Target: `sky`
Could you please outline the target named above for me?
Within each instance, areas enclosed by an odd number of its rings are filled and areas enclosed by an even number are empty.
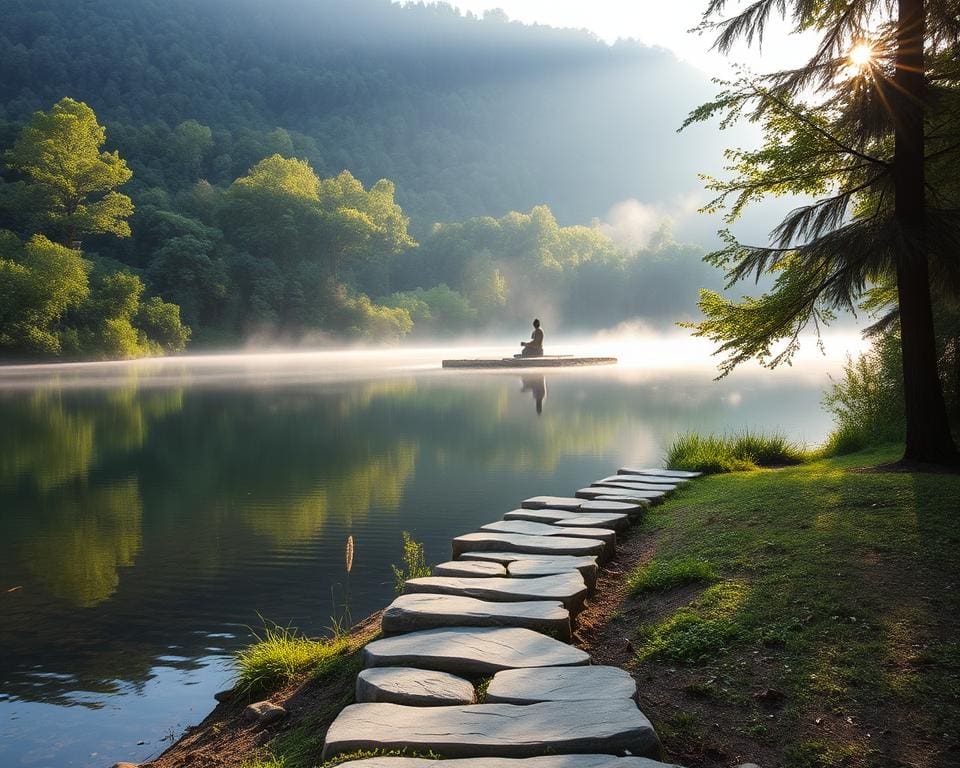
[[[792,34],[786,24],[772,24],[762,51],[740,47],[729,57],[710,51],[713,40],[708,33],[700,34],[689,31],[699,23],[707,0],[571,0],[446,0],[454,7],[480,15],[486,10],[500,8],[513,20],[557,26],[588,29],[610,44],[620,38],[634,38],[644,43],[670,49],[680,58],[713,75],[722,76],[729,73],[733,62],[745,63],[756,71],[769,71],[803,63],[813,44],[811,38]],[[731,0],[730,7],[735,10],[742,5],[738,0]]]

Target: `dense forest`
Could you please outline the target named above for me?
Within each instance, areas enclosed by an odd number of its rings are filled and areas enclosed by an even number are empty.
[[[3,0],[4,27],[0,32],[0,230],[0,264],[29,277],[6,309],[0,343],[6,355],[126,355],[182,348],[190,334],[195,345],[226,345],[252,337],[288,342],[323,335],[376,338],[491,331],[514,326],[539,313],[554,330],[605,327],[636,317],[662,325],[695,312],[696,286],[720,287],[698,248],[676,244],[665,225],[642,243],[617,240],[597,220],[620,200],[667,201],[696,186],[696,173],[717,162],[703,142],[675,132],[685,112],[710,91],[706,78],[665,51],[624,42],[610,47],[584,32],[517,24],[494,12],[479,20],[442,5],[397,5],[384,0],[199,0],[87,0]],[[84,200],[91,206],[124,203],[114,225],[70,233],[55,218],[48,178],[24,161],[25,135],[49,128],[62,110],[80,110],[98,129],[94,151],[117,159],[125,171]],[[49,286],[42,296],[43,254],[52,250],[77,273],[74,291]],[[126,317],[125,340],[98,341],[107,318]]]

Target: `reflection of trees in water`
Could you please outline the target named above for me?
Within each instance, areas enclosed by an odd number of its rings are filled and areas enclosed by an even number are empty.
[[[119,483],[99,488],[83,488],[80,493],[55,491],[43,496],[41,514],[29,537],[21,544],[20,555],[28,568],[51,595],[82,608],[91,607],[110,597],[119,583],[119,568],[132,566],[141,545],[142,504],[136,479],[129,479]]]

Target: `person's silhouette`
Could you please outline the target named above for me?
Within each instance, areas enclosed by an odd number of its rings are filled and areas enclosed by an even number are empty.
[[[542,413],[543,401],[546,395],[545,377],[542,375],[521,376],[522,388],[522,392],[531,391],[536,404],[536,411],[539,416]]]
[[[543,356],[543,341],[544,335],[540,325],[539,319],[533,319],[533,331],[530,342],[521,342],[522,351],[520,357],[538,357]]]

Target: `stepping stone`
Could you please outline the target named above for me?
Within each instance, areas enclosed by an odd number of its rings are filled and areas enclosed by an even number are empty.
[[[659,740],[651,724],[630,699],[615,699],[584,702],[547,702],[529,705],[491,704],[419,708],[387,703],[363,703],[347,706],[328,729],[322,756],[324,762],[339,754],[362,750],[408,750],[434,753],[442,757],[530,757],[552,753],[595,753],[601,751],[618,754],[626,751],[633,755],[657,756],[661,753]]]
[[[459,595],[443,594],[416,593],[398,596],[384,611],[380,625],[385,636],[445,627],[523,627],[569,642],[571,638],[571,623],[570,614],[560,601],[547,601],[543,600],[507,602],[487,601]]]
[[[661,491],[668,494],[673,492],[677,487],[674,485],[647,483],[621,480],[607,481],[600,480],[592,483],[590,487],[613,487],[624,488],[632,490],[644,490]]]
[[[490,561],[461,561],[450,561],[442,563],[433,567],[432,574],[438,576],[471,577],[502,577],[507,575],[506,570],[501,564]]]
[[[509,551],[533,554],[585,556],[590,555],[604,558],[606,546],[602,540],[575,538],[560,536],[538,536],[483,531],[461,535],[452,540],[453,559],[460,559],[461,554],[471,551]]]
[[[535,578],[514,579],[510,578],[486,578],[426,577],[410,579],[404,583],[405,594],[417,594],[421,593],[464,596],[494,602],[520,602],[544,600],[551,601],[560,601],[567,610],[574,614],[582,609],[587,590],[585,582],[579,572],[574,570],[563,573]]]
[[[604,500],[596,499],[594,500],[583,500],[580,509],[581,513],[625,513],[633,517],[642,515],[647,504],[615,500]]]
[[[536,522],[519,520],[511,521],[496,521],[483,526],[481,530],[505,533],[515,533],[534,536],[566,536],[574,538],[589,538],[603,541],[607,546],[607,555],[612,558],[615,554],[616,533],[610,529],[593,527],[589,528],[571,528]]]
[[[625,513],[594,513],[584,514],[578,511],[571,511],[545,508],[540,510],[526,509],[512,510],[504,515],[504,520],[521,520],[566,526],[570,525],[592,527],[607,528],[619,531],[629,527],[629,515]]]
[[[444,671],[476,679],[491,675],[505,669],[588,665],[590,656],[582,650],[542,634],[523,628],[450,628],[417,632],[376,640],[366,645],[363,650],[364,667],[405,666]]]
[[[363,669],[358,675],[356,683],[356,701],[360,703],[384,702],[414,706],[438,706],[474,704],[476,697],[473,684],[462,678],[441,671],[394,667]]]
[[[646,758],[629,756],[621,757],[610,755],[589,754],[575,755],[551,755],[526,758],[502,758],[490,757],[453,759],[444,761],[443,768],[680,768]],[[426,758],[414,758],[380,756],[341,763],[338,768],[437,768],[437,761]]]
[[[589,591],[593,590],[596,583],[598,568],[595,556],[580,557],[560,555],[543,555],[519,553],[472,551],[463,554],[460,558],[468,560],[481,560],[497,562],[507,566],[509,577],[529,577],[561,573],[576,569],[581,573]],[[536,572],[535,565],[545,566],[540,572]]]
[[[619,481],[626,482],[638,482],[651,484],[659,486],[670,486],[677,487],[690,481],[684,479],[664,477],[653,475],[641,475],[619,474],[603,478],[602,481],[613,482]]]
[[[703,472],[663,469],[665,468],[637,468],[623,467],[618,470],[618,474],[643,475],[648,475],[660,477],[680,479],[683,480],[696,478],[702,476]]]
[[[588,487],[579,489],[577,492],[578,497],[589,499],[609,499],[609,498],[626,500],[641,503],[652,503],[660,501],[667,495],[661,491],[630,490],[618,488],[606,487],[600,488]]]
[[[505,670],[496,674],[488,686],[485,703],[531,704],[546,701],[577,701],[601,699],[635,699],[637,694],[636,682],[628,672],[620,668],[608,666],[587,666],[583,667],[554,668],[533,670],[527,669]]]
[[[521,504],[521,508],[534,509],[548,508],[566,510],[578,511],[582,504],[582,500],[577,498],[552,496],[536,496],[524,500]]]

